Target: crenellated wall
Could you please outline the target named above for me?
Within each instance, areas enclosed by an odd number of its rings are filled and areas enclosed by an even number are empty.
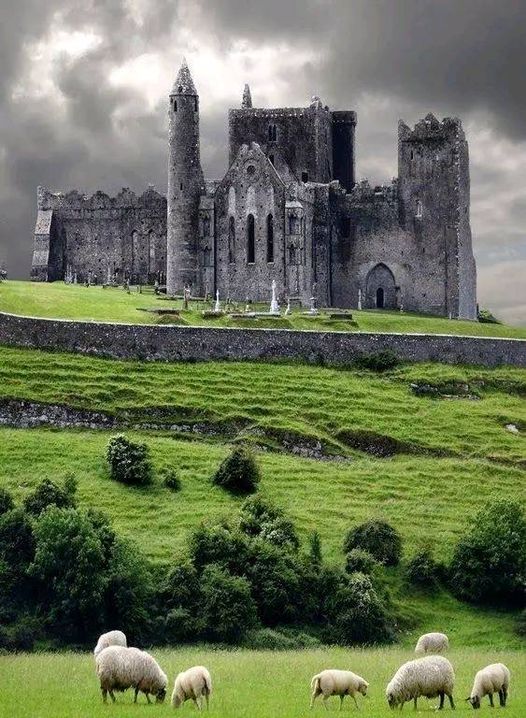
[[[65,193],[54,193],[39,186],[37,200],[37,220],[35,228],[35,248],[31,275],[33,279],[46,280],[64,279],[71,281],[100,283],[129,280],[140,283],[151,283],[164,280],[166,268],[166,199],[151,187],[140,196],[125,188],[113,198],[100,191],[88,197],[75,190]]]

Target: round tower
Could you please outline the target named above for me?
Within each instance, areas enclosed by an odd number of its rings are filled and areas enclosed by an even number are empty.
[[[186,62],[184,58],[169,98],[169,150],[167,216],[167,295],[182,294],[185,286],[189,285],[195,294],[199,292],[198,241],[199,200],[204,188],[204,180],[200,162],[199,131],[199,98]]]

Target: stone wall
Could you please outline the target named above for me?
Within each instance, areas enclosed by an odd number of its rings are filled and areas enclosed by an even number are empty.
[[[437,335],[386,334],[250,329],[209,328],[99,323],[25,317],[0,313],[0,344],[13,346],[80,353],[105,357],[159,361],[254,360],[270,361],[287,359],[335,366],[348,364],[361,355],[391,349],[401,360],[475,364],[491,367],[507,364],[526,368],[526,340]]]

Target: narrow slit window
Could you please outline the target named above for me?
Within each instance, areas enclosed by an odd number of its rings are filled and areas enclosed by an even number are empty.
[[[247,218],[247,263],[251,264],[255,262],[255,227],[254,216],[250,213]]]
[[[269,214],[267,217],[267,263],[274,263],[274,236],[273,219],[273,215]]]
[[[228,245],[229,263],[235,263],[235,221],[233,216],[230,216],[229,221],[229,238]]]

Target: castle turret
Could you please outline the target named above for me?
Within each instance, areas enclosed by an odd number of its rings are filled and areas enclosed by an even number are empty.
[[[170,95],[169,110],[169,157],[168,180],[167,253],[167,294],[172,295],[182,292],[185,285],[190,285],[194,294],[199,293],[198,244],[199,199],[204,189],[204,180],[200,162],[199,119],[199,98],[188,67],[184,58]]]
[[[470,188],[468,146],[460,120],[456,118],[446,118],[441,122],[430,113],[411,130],[402,120],[399,125],[398,144],[400,217],[402,226],[414,234],[421,259],[421,268],[416,285],[418,305],[427,310],[455,318],[476,319],[476,269],[473,255],[469,215],[470,205]],[[424,286],[426,276],[433,279],[428,286]]]
[[[245,84],[243,94],[241,108],[246,109],[252,108],[252,101],[250,88],[248,84]]]

